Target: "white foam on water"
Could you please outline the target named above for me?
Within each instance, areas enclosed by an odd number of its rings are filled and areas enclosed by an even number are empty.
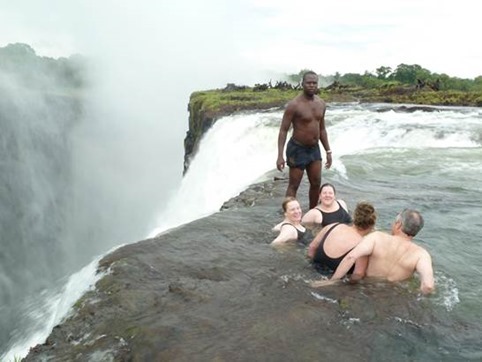
[[[316,292],[310,292],[311,295],[315,298],[319,300],[325,301],[334,304],[338,304],[338,301],[334,299],[324,296],[323,295]]]
[[[277,136],[278,128],[272,127],[273,120],[279,121],[277,114],[263,113],[229,116],[218,120],[201,140],[198,153],[194,157],[178,191],[167,204],[165,210],[159,215],[157,225],[148,237],[152,237],[169,228],[174,227],[213,213],[218,211],[223,203],[241,192],[267,172],[275,168],[277,153]]]
[[[459,294],[459,290],[455,281],[455,280],[440,273],[436,273],[435,280],[437,288],[437,295],[435,299],[436,304],[441,305],[448,311],[452,311],[456,305],[460,303]]]

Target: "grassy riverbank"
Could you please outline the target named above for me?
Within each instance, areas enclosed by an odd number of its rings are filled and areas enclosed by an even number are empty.
[[[419,90],[411,86],[388,85],[383,87],[367,89],[359,87],[336,87],[329,89],[320,89],[319,95],[327,102],[373,102],[433,105],[456,106],[482,106],[482,92],[471,91],[467,92],[452,90],[445,91]],[[269,88],[261,91],[251,87],[242,87],[229,90],[222,89],[193,92],[190,99],[190,107],[211,117],[243,110],[269,109],[275,107],[282,107],[288,101],[301,92],[302,90]]]

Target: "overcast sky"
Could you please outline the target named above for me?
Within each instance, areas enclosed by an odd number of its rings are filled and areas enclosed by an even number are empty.
[[[29,43],[39,55],[58,57],[74,53],[111,52],[120,47],[125,48],[121,53],[131,57],[149,46],[154,55],[162,56],[166,64],[184,62],[188,66],[201,70],[215,68],[221,72],[245,74],[252,72],[271,71],[293,73],[308,67],[322,74],[373,71],[381,65],[395,67],[400,63],[418,64],[432,71],[455,76],[472,78],[482,74],[482,48],[480,44],[481,24],[476,0],[447,1],[443,0],[398,0],[382,1],[339,0],[335,1],[307,0],[302,2],[290,0],[207,0],[203,1],[109,0],[49,0],[0,0],[0,46],[15,42]]]

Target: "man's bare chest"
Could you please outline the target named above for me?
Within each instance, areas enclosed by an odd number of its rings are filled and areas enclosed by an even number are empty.
[[[294,118],[302,122],[306,122],[319,121],[321,120],[323,115],[323,111],[321,106],[313,106],[309,107],[304,107],[297,110]]]

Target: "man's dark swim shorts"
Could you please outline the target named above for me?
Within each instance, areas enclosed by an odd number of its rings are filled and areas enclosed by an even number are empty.
[[[287,143],[286,154],[287,163],[289,167],[299,168],[303,170],[311,163],[315,161],[321,161],[322,159],[319,145],[318,142],[315,146],[311,146],[311,147],[303,145],[292,138]]]

